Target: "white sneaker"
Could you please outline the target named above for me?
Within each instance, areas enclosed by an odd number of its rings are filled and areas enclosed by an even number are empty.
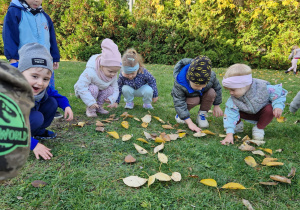
[[[180,119],[178,115],[176,115],[175,118],[176,122],[180,124],[185,124],[185,121]]]
[[[235,133],[239,133],[244,131],[243,128],[244,128],[244,124],[242,120],[239,124],[237,124],[234,130]]]
[[[202,128],[208,128],[209,126],[209,124],[206,118],[207,116],[207,111],[199,111],[196,121],[197,122],[199,127]]]
[[[252,129],[252,138],[255,140],[263,140],[264,138],[264,133],[265,135],[264,130],[265,129],[260,129],[256,127],[258,126],[256,124]]]

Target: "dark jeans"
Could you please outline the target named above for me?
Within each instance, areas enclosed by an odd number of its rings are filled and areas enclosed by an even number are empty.
[[[214,89],[212,88],[211,88],[200,97],[196,97],[188,98],[186,100],[188,110],[190,110],[194,107],[200,104],[200,110],[203,111],[209,111],[211,108],[214,101],[216,97],[216,93]]]

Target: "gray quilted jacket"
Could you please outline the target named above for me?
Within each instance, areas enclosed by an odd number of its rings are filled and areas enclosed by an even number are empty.
[[[294,97],[292,102],[291,103],[289,108],[290,112],[295,113],[300,107],[300,90],[295,97]]]

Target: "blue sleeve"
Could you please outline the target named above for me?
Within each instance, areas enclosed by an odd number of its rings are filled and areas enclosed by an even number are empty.
[[[150,72],[145,69],[144,68],[145,72],[144,71],[148,85],[153,89],[153,98],[159,97],[158,96],[158,92],[156,83],[156,79],[152,76]]]
[[[285,106],[286,98],[288,91],[282,88],[282,84],[278,84],[276,85],[267,85],[267,87],[269,94],[269,99],[272,103],[272,105],[273,109],[277,108],[281,108],[279,109],[283,110]]]
[[[39,142],[38,140],[32,137],[31,138],[30,150],[33,150]]]
[[[234,130],[238,121],[240,118],[239,110],[238,108],[233,102],[231,98],[229,98],[226,103],[226,106],[223,119],[224,127],[226,129],[226,133],[234,133]]]
[[[58,105],[61,109],[65,110],[66,107],[71,107],[69,103],[69,99],[68,101],[67,97],[63,96],[58,93],[58,91],[53,88],[49,86],[47,92],[48,95],[55,98],[58,103]]]
[[[9,8],[5,17],[3,25],[3,29],[2,34],[4,46],[4,54],[8,60],[13,59],[19,60],[18,49],[20,43],[19,36],[19,23],[21,19],[21,10],[14,7],[10,7],[12,8]]]
[[[49,15],[44,12],[43,14],[44,14],[47,19],[49,25],[50,41],[50,53],[53,58],[53,62],[58,62],[60,61],[60,57],[59,50],[57,45],[56,36],[54,28],[53,23]]]

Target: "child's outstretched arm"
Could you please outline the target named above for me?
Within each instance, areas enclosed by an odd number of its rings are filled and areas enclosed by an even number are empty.
[[[287,92],[288,91],[282,88],[282,84],[277,84],[279,85],[267,85],[267,87],[269,94],[269,100],[272,102],[273,112],[274,117],[279,118],[281,115],[284,109],[286,100]]]
[[[69,106],[65,108],[64,113],[64,120],[65,118],[68,122],[69,121],[73,120],[73,112],[71,108],[71,106],[70,108]]]
[[[300,107],[300,91],[299,91],[296,96],[295,96],[290,104],[289,110],[291,111],[289,112],[295,113]]]
[[[47,148],[47,147],[40,143],[39,142],[33,150],[34,153],[36,158],[37,158],[38,160],[40,155],[43,159],[48,160],[52,159],[50,158],[53,157],[52,153],[49,151],[52,149]]]
[[[201,131],[201,127],[200,129],[196,124],[194,124],[190,118],[189,118],[185,120],[186,124],[188,125],[189,129],[196,132],[200,132]]]

